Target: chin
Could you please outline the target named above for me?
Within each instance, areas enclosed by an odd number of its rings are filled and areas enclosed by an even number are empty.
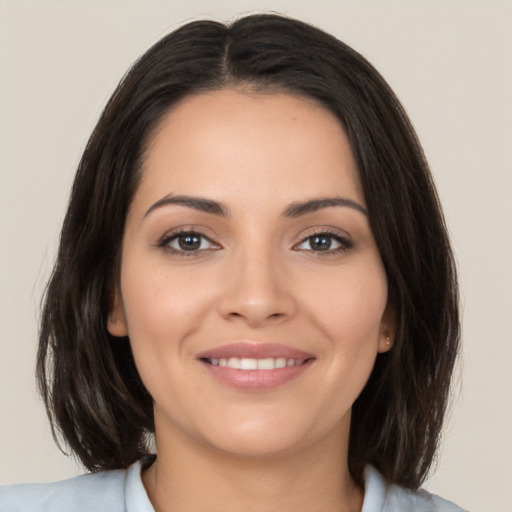
[[[298,449],[300,443],[290,437],[290,432],[285,435],[280,435],[276,432],[273,432],[269,435],[264,433],[258,434],[254,433],[250,434],[246,433],[230,433],[229,437],[224,439],[209,440],[210,446],[223,454],[239,458],[258,459],[273,458],[293,453]]]
[[[309,420],[292,415],[271,416],[269,413],[256,417],[241,419],[231,422],[223,422],[210,429],[207,441],[210,446],[225,454],[243,458],[273,458],[295,454],[305,451],[310,447],[320,444],[324,441],[333,441],[336,437],[335,444],[339,445],[339,434],[345,431],[341,424],[330,424],[324,423],[316,425]],[[349,425],[351,415],[347,415],[347,422],[341,422]]]

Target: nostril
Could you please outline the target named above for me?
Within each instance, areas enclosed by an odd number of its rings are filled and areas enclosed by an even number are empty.
[[[253,326],[255,326],[269,322],[273,324],[280,322],[293,315],[295,308],[295,302],[290,295],[267,294],[265,296],[260,293],[245,291],[243,294],[239,289],[235,294],[234,292],[225,294],[218,303],[218,311],[224,318],[233,321],[244,321]]]

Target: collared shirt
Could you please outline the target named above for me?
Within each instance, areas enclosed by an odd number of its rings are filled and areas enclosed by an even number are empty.
[[[20,484],[0,486],[0,512],[155,512],[141,479],[141,461],[138,461],[125,470],[114,470],[84,475],[54,483]],[[450,502],[422,490],[413,491],[388,483],[375,468],[367,466],[364,473],[365,491],[362,512],[467,512]]]

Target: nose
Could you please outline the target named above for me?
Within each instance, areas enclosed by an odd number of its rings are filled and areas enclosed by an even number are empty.
[[[291,283],[285,268],[277,262],[277,257],[267,250],[258,252],[254,251],[248,251],[242,252],[231,259],[223,287],[223,293],[218,303],[219,311],[224,318],[246,323],[250,327],[255,328],[283,322],[292,317],[296,310],[296,301],[293,295]]]

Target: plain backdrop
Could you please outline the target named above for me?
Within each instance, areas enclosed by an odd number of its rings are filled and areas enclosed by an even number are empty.
[[[403,102],[419,134],[437,182],[459,264],[464,310],[463,353],[456,380],[456,392],[435,475],[426,483],[427,488],[473,511],[512,512],[510,493],[512,449],[512,341],[510,332],[512,276],[512,181],[511,177],[512,111],[512,2],[487,0],[374,1],[316,0],[236,0],[200,1],[119,0],[115,1],[0,0],[0,327],[0,482],[47,481],[73,476],[83,471],[55,447],[33,379],[40,297],[52,265],[71,180],[88,137],[108,97],[130,64],[156,40],[186,21],[203,17],[228,21],[241,14],[258,11],[276,11],[308,21],[339,37],[366,56],[384,75]]]

